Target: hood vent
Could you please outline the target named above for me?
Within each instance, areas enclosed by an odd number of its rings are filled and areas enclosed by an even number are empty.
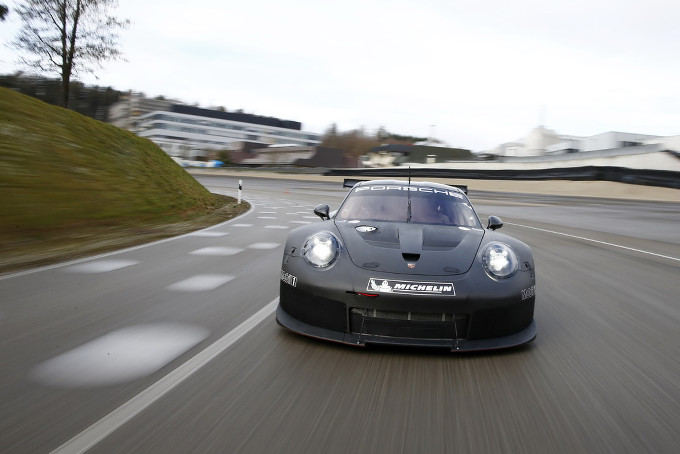
[[[471,267],[484,234],[483,229],[461,229],[454,226],[396,223],[375,223],[367,227],[376,227],[376,230],[361,232],[356,225],[344,222],[336,222],[346,250],[351,259],[358,267],[377,272],[438,276],[463,274]]]
[[[406,262],[408,269],[413,269],[416,267],[416,263],[420,258],[420,254],[408,253],[402,253],[402,256]]]
[[[410,263],[414,263],[418,261],[420,258],[420,254],[404,253],[402,253],[402,256],[406,262]]]

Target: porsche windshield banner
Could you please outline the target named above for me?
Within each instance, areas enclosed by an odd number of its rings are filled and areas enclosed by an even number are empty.
[[[372,185],[370,186],[360,186],[355,188],[354,191],[356,193],[364,191],[368,191],[372,192],[379,191],[406,191],[422,193],[439,194],[447,195],[458,198],[464,198],[459,192],[440,189],[436,188],[415,186],[387,185]]]
[[[430,282],[422,282],[384,279],[370,278],[367,287],[367,291],[386,293],[395,293],[421,295],[440,295],[455,296],[455,290],[452,283]]]

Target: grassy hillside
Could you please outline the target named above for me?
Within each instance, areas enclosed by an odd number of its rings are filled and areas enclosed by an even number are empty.
[[[120,238],[134,236],[142,231],[153,232],[171,224],[191,222],[197,218],[214,213],[217,208],[224,210],[225,201],[212,195],[152,142],[116,127],[102,123],[68,110],[53,106],[4,88],[0,89],[0,272],[7,263],[31,262],[37,264],[50,259],[42,251],[53,249],[60,259],[70,258],[80,249],[76,243],[101,243],[116,237],[115,244],[122,244]],[[100,244],[89,250],[97,251],[108,246]],[[130,238],[132,242],[139,243],[144,238]],[[35,253],[43,257],[31,257]]]

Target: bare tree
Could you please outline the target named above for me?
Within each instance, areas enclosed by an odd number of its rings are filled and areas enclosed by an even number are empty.
[[[70,82],[71,76],[84,72],[94,73],[95,69],[101,68],[104,61],[121,58],[121,53],[118,47],[118,30],[126,28],[129,24],[129,20],[120,20],[108,14],[108,10],[117,6],[117,0],[26,0],[16,8],[16,13],[21,17],[23,24],[13,44],[15,48],[25,52],[19,57],[20,62],[32,69],[41,72],[57,72],[61,78],[61,106],[68,107]]]
[[[372,149],[382,144],[377,136],[371,136],[365,132],[364,127],[344,132],[338,132],[337,125],[332,124],[322,138],[321,146],[324,147],[339,149],[343,151],[343,156],[358,160],[359,157],[367,153]]]

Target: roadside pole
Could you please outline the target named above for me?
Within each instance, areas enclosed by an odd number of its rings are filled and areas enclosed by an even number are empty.
[[[239,180],[238,185],[238,204],[241,204],[242,188],[242,180]]]

